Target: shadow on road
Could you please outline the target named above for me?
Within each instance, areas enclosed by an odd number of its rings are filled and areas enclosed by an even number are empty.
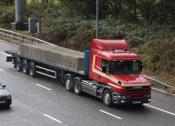
[[[150,109],[145,106],[144,107],[144,103],[143,105],[113,105],[111,109],[113,109],[121,111],[130,114],[128,113],[133,114],[136,116],[140,115],[142,113],[143,114],[144,113],[146,115],[151,113],[152,112],[151,109]]]
[[[2,105],[0,105],[0,112],[4,112],[11,111],[11,107],[7,107]]]

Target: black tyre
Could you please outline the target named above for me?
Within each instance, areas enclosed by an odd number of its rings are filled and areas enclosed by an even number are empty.
[[[28,62],[25,58],[22,62],[22,72],[26,74],[28,74],[29,71],[29,67]]]
[[[75,94],[77,95],[81,95],[82,91],[81,78],[79,77],[75,77],[73,81],[73,84],[74,88],[73,89]]]
[[[11,104],[5,104],[6,109],[7,108],[10,108]]]
[[[110,91],[109,90],[105,90],[103,93],[103,103],[107,106],[111,106],[112,104],[112,96]]]
[[[31,77],[35,77],[36,75],[36,67],[34,62],[32,60],[29,64],[29,74]]]
[[[66,90],[71,91],[73,90],[73,85],[72,78],[70,74],[66,74],[64,78],[64,85]]]
[[[21,73],[22,67],[21,59],[18,57],[17,56],[15,63],[16,69],[19,73],[20,71]]]

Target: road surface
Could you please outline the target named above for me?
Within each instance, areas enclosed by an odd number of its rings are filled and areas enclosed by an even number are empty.
[[[125,106],[115,106],[111,108],[104,106],[100,100],[89,95],[85,94],[82,96],[77,96],[70,92],[68,92],[59,84],[59,80],[55,80],[47,78],[48,77],[38,76],[37,78],[33,78],[29,76],[22,73],[16,71],[11,63],[5,63],[6,55],[3,50],[17,50],[18,46],[13,44],[8,43],[0,40],[0,82],[7,85],[7,88],[12,95],[13,99],[13,102],[10,109],[0,108],[0,126],[175,126],[175,96],[168,94],[163,93],[158,91],[152,90],[152,102],[149,104],[144,104],[143,107]]]

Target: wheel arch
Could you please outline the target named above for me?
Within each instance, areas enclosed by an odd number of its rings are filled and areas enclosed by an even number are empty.
[[[73,86],[74,84],[75,79],[76,80],[80,80],[80,83],[82,81],[82,77],[78,76],[77,76],[73,78]]]
[[[104,86],[102,93],[103,96],[103,93],[107,90],[109,90],[112,96],[112,88],[108,86]]]

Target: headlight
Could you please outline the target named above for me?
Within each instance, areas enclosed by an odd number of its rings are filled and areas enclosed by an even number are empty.
[[[6,98],[11,99],[11,96],[6,96]]]

